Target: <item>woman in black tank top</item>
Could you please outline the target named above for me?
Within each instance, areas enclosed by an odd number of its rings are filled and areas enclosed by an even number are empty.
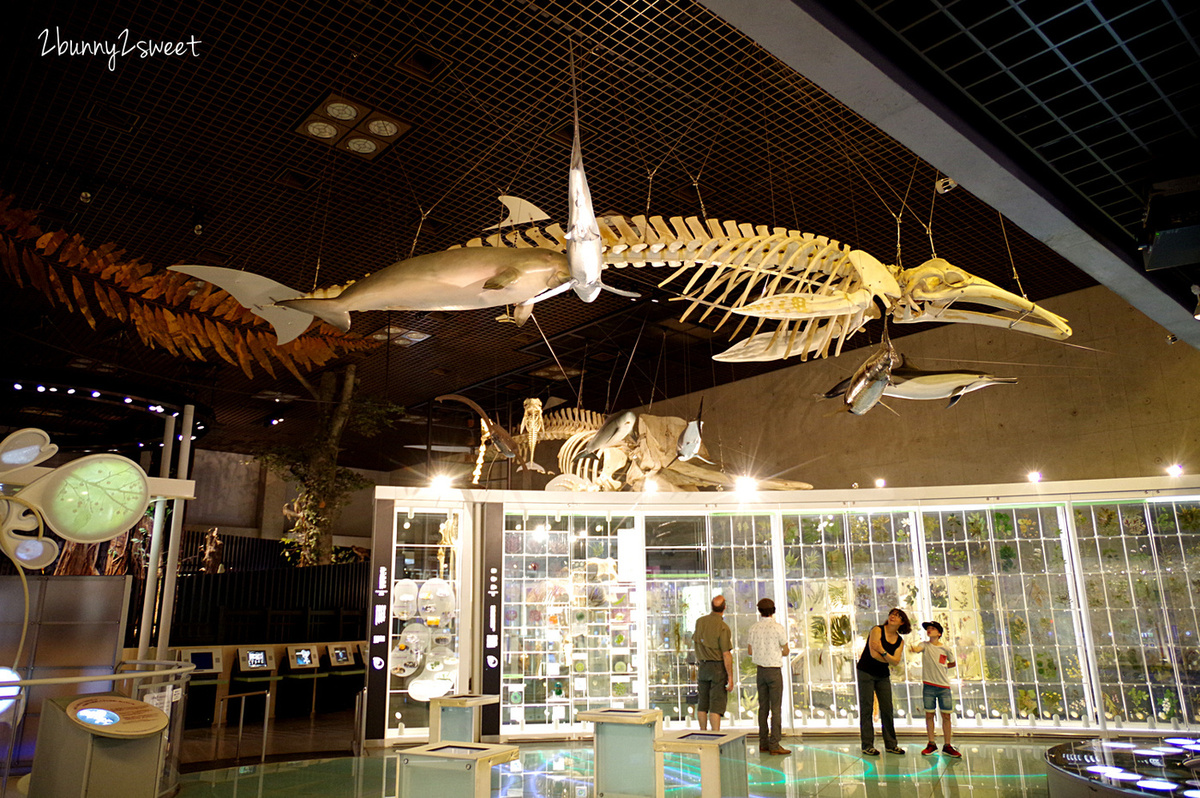
[[[874,748],[874,730],[872,721],[874,700],[878,699],[885,749],[891,753],[902,755],[906,752],[898,745],[894,725],[894,711],[889,666],[903,662],[903,635],[911,632],[911,624],[903,610],[895,608],[890,611],[885,624],[872,628],[857,665],[862,753],[871,756],[878,756],[880,752]]]

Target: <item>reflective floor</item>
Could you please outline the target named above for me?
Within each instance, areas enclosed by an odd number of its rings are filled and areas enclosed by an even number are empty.
[[[905,798],[927,796],[974,798],[1048,796],[1044,752],[1061,740],[960,740],[963,759],[919,755],[924,741],[904,742],[907,756],[862,757],[856,739],[826,739],[784,743],[794,754],[784,757],[759,754],[756,740],[750,737],[747,755],[750,795],[759,797],[838,796],[872,798]],[[185,774],[181,779],[180,798],[302,798],[309,795],[324,798],[403,798],[397,795],[397,752],[363,758],[340,758],[241,767]],[[510,771],[498,773],[492,795],[501,798],[594,798],[592,749],[589,743],[521,744],[519,763],[512,763]],[[700,795],[698,759],[670,754],[665,762],[667,794],[671,798],[689,798]]]

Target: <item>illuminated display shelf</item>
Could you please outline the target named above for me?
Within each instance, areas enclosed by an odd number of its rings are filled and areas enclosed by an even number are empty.
[[[1187,765],[1200,757],[1200,736],[1172,734],[1157,738],[1145,737],[1079,741],[1064,743],[1049,749],[1046,754],[1049,793],[1057,798],[1083,795],[1115,798],[1133,795],[1167,795],[1200,798],[1200,773]]]

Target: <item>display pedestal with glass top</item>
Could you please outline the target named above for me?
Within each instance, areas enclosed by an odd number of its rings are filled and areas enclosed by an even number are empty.
[[[404,751],[400,756],[397,796],[431,795],[436,796],[457,796],[477,798],[489,798],[492,791],[492,770],[495,766],[518,759],[518,746],[455,742],[427,744]]]
[[[153,705],[115,693],[49,698],[43,706],[28,794],[33,798],[64,798],[68,796],[87,796],[91,798],[155,798],[165,755],[167,715]]]
[[[493,695],[459,694],[432,698],[430,702],[430,743],[455,741],[462,742],[480,742],[482,708],[488,704],[499,704],[499,696]]]
[[[745,739],[748,730],[734,731],[684,731],[670,733],[655,740],[653,747],[656,752],[690,754],[698,756],[700,764],[700,776],[701,798],[748,798],[749,792]],[[665,792],[660,788],[658,798],[665,798]]]
[[[1148,737],[1075,741],[1058,745],[1046,751],[1047,783],[1050,798],[1115,798],[1127,796],[1167,795],[1200,798],[1200,735],[1175,735],[1158,738]]]
[[[595,794],[611,798],[651,798],[664,793],[662,755],[655,752],[654,745],[662,730],[662,711],[655,709],[642,710],[634,709],[608,708],[578,712],[577,720],[594,723]]]

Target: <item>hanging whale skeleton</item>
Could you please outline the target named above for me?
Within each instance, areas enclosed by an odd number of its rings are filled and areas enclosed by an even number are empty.
[[[699,321],[719,313],[718,330],[734,316],[739,320],[731,338],[754,319],[752,334],[713,358],[725,362],[769,361],[799,356],[801,360],[839,355],[846,340],[886,311],[892,323],[965,323],[1010,329],[1062,341],[1072,334],[1066,319],[937,257],[911,269],[901,269],[826,237],[782,228],[684,218],[607,216],[596,219],[606,269],[667,268],[674,270],[658,284],[663,287],[688,277],[676,300],[689,303],[682,320],[700,309]],[[565,255],[570,240],[559,224],[542,228],[534,226],[474,239],[445,251],[400,262],[354,283],[303,295],[267,278],[236,270],[193,266],[171,267],[218,285],[273,325],[281,342],[296,337],[326,300],[337,314],[324,314],[346,326],[350,309],[438,310],[517,306],[523,319],[548,289],[571,283]]]

